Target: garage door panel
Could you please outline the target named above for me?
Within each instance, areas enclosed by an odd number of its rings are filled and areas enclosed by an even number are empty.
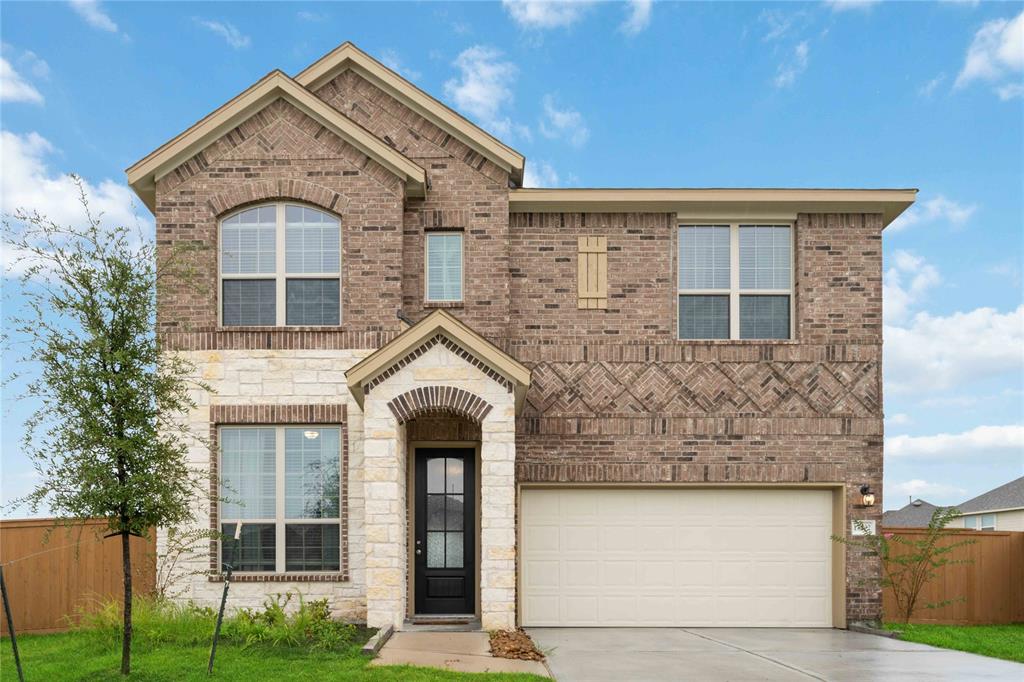
[[[521,515],[523,544],[523,624],[537,626],[755,626],[822,627],[831,625],[831,493],[827,491],[724,489],[528,489],[523,491]]]

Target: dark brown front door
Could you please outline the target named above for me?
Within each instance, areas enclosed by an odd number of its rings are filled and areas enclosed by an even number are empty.
[[[472,614],[475,610],[475,521],[474,507],[475,495],[474,450],[462,448],[418,448],[416,452],[415,487],[416,520],[415,537],[415,610],[417,614]]]

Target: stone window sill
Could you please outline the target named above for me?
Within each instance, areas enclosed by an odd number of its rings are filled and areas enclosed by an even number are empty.
[[[270,573],[240,572],[232,574],[232,582],[263,583],[306,582],[348,582],[348,575],[342,572]],[[209,582],[217,583],[224,582],[224,573],[211,573],[207,575]]]
[[[769,345],[798,345],[801,343],[799,339],[766,339],[762,340],[750,339],[677,339],[674,340],[676,344],[695,345],[721,346],[726,345],[760,346]]]
[[[314,326],[221,326],[215,328],[215,332],[280,332],[284,331],[289,332],[338,332],[345,331],[344,325],[328,326],[330,325]]]

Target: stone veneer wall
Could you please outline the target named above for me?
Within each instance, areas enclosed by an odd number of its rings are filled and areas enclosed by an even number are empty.
[[[229,602],[231,608],[260,607],[268,594],[297,589],[309,598],[328,598],[335,614],[356,622],[365,621],[366,613],[363,459],[363,413],[348,391],[344,371],[369,354],[370,350],[217,350],[182,352],[196,365],[196,374],[211,385],[213,393],[197,391],[193,395],[198,406],[185,417],[190,430],[201,438],[209,438],[211,425],[211,405],[302,405],[317,404],[344,405],[346,414],[345,435],[348,442],[347,554],[348,580],[325,582],[298,581],[262,582],[236,582],[231,587]],[[210,561],[207,542],[199,542],[197,555],[179,564],[172,592],[176,597],[214,606],[219,602],[223,585],[209,577]],[[206,470],[211,467],[209,447],[194,441],[189,448],[190,465]],[[209,527],[209,506],[204,502],[198,506],[194,528],[203,530]],[[159,529],[157,536],[158,554],[167,548],[167,529]]]

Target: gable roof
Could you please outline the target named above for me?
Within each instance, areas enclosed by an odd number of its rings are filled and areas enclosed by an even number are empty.
[[[898,510],[884,511],[882,518],[882,526],[893,528],[923,528],[928,526],[933,514],[939,507],[920,499],[916,499]]]
[[[193,155],[280,97],[284,99],[375,160],[404,181],[408,196],[423,197],[426,189],[426,173],[424,169],[385,143],[354,121],[324,102],[279,70],[274,70],[247,89],[183,132],[131,166],[126,171],[129,184],[150,210],[155,210],[155,185],[158,180]]]
[[[991,511],[1017,509],[1024,508],[1024,477],[1021,477],[971,499],[958,506],[959,511],[964,514]]]
[[[351,69],[380,89],[417,113],[452,135],[511,174],[512,180],[518,185],[522,184],[525,160],[523,156],[433,97],[423,91],[352,44],[347,41],[314,62],[295,77],[295,81],[312,92],[347,69]]]
[[[517,413],[521,408],[531,379],[531,370],[492,344],[456,318],[443,310],[436,310],[411,326],[389,342],[345,372],[347,383],[350,391],[360,406],[364,405],[364,385],[389,368],[437,334],[442,334],[470,353],[486,365],[512,382]]]
[[[680,218],[699,220],[724,218],[741,219],[748,216],[760,219],[794,219],[799,212],[834,213],[882,213],[884,228],[915,202],[917,189],[777,188],[580,188],[558,189],[523,188],[510,190],[509,209],[511,213],[532,212],[677,212]]]

